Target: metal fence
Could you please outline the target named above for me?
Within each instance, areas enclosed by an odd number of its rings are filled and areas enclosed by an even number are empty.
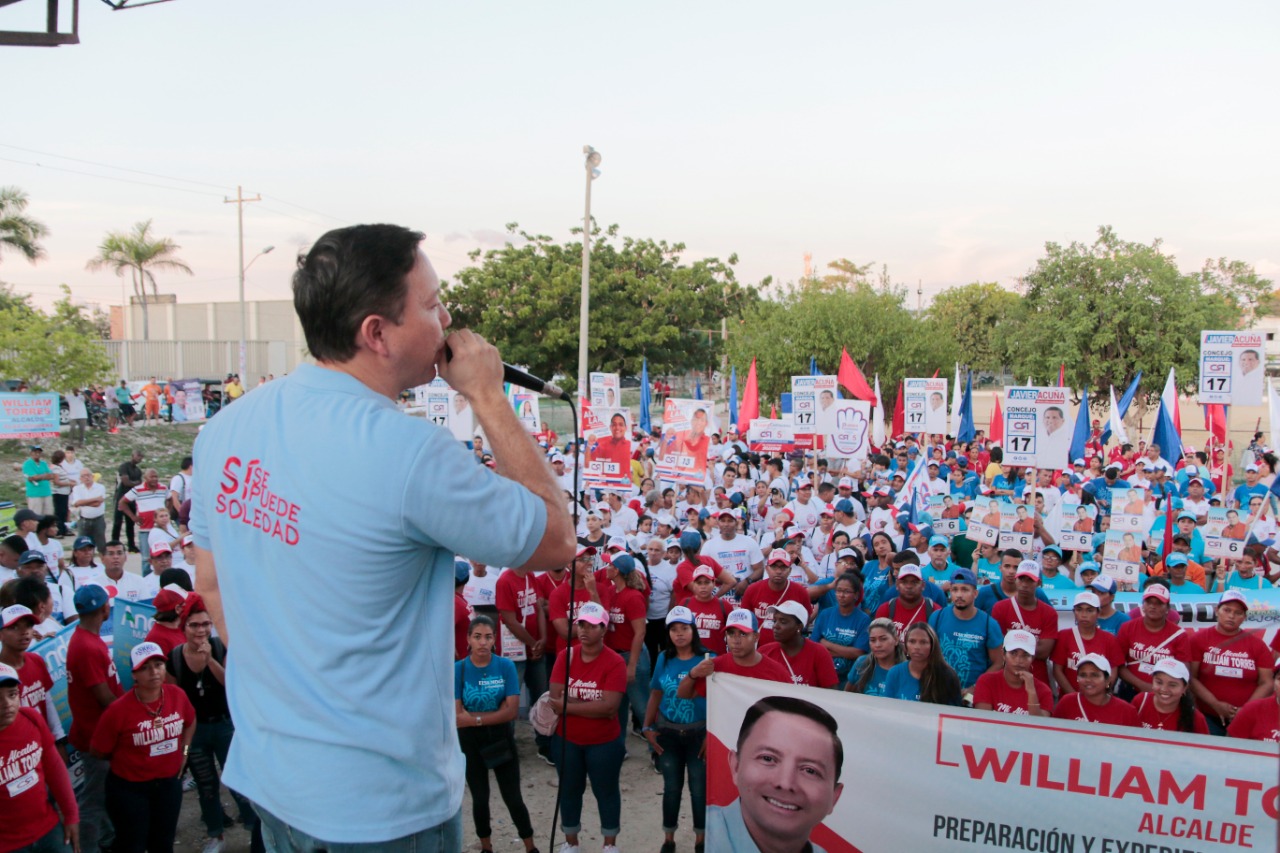
[[[161,378],[201,378],[218,379],[239,371],[239,341],[149,341],[101,341],[108,356],[114,364],[116,376],[137,381],[154,376]],[[303,347],[287,341],[248,341],[246,345],[246,365],[244,379],[252,387],[260,376],[272,375],[279,377],[290,372],[307,359]]]

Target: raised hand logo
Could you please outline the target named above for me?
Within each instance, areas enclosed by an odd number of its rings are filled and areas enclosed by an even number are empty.
[[[836,413],[836,430],[832,437],[832,444],[839,453],[848,456],[852,456],[858,451],[865,446],[870,425],[868,417],[861,409],[850,406],[841,406]]]

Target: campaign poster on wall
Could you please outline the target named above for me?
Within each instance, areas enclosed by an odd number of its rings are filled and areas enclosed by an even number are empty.
[[[1017,386],[1006,388],[1004,465],[1031,466],[1039,468],[1061,469],[1069,464],[1072,428],[1069,422],[1069,389],[1058,387]]]
[[[1080,503],[1077,497],[1069,493],[1063,496],[1061,503],[1061,525],[1056,537],[1058,543],[1063,549],[1091,552],[1093,535],[1097,509],[1095,505],[1085,505]]]
[[[630,477],[632,453],[630,414],[626,409],[598,409],[591,405],[583,404],[582,434],[586,441],[586,466],[583,472],[583,485],[590,488],[627,488],[632,485]]]
[[[813,447],[815,436],[832,434],[836,426],[836,401],[837,377],[829,375],[792,376],[791,383],[791,415],[798,445],[802,447]]]
[[[1199,402],[1203,404],[1219,404],[1256,406],[1262,403],[1265,380],[1265,332],[1249,330],[1245,331],[1201,331],[1200,359]]]
[[[827,434],[829,441],[826,446],[828,456],[847,460],[846,465],[860,465],[866,458],[870,450],[871,402],[856,400],[836,400],[832,406],[834,410],[834,428]]]
[[[913,433],[946,434],[948,430],[947,392],[948,380],[943,378],[904,379],[904,421],[906,432]]]
[[[790,421],[779,419],[755,418],[750,423],[747,436],[749,448],[753,452],[766,453],[789,452],[796,449],[794,426]]]
[[[680,398],[669,398],[664,402],[663,427],[657,470],[662,479],[676,483],[705,484],[707,475],[707,460],[711,433],[718,431],[718,422],[708,401]]]
[[[591,372],[589,376],[590,396],[591,407],[600,410],[621,408],[620,385],[620,375],[615,373]]]

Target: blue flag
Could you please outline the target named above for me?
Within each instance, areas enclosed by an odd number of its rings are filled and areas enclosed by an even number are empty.
[[[702,400],[702,388],[701,384],[700,377],[695,379],[695,387],[694,398],[698,400]]]
[[[1080,406],[1078,410],[1070,450],[1070,454],[1066,464],[1070,464],[1072,460],[1084,457],[1091,429],[1089,413],[1088,392],[1086,387],[1082,392]]]
[[[1140,381],[1143,375],[1140,369],[1137,374],[1130,384],[1117,404],[1118,415],[1122,420],[1126,415],[1129,407],[1138,389]],[[1107,443],[1112,433],[1108,420],[1108,425],[1104,430],[1101,436],[1100,440],[1103,445]],[[1075,455],[1073,450],[1073,459],[1081,457]]]
[[[1181,439],[1162,400],[1156,416],[1156,424],[1153,434],[1153,442],[1160,446],[1160,456],[1171,466],[1176,466],[1179,462],[1183,453]]]
[[[738,397],[736,373],[736,367],[731,368],[730,386],[728,408],[730,424],[736,426],[738,422]]]
[[[640,381],[640,405],[639,426],[645,434],[651,433],[652,427],[650,412],[651,404],[651,394],[649,378],[647,370],[647,359],[642,359],[642,371]]]
[[[972,385],[972,371],[970,370],[967,376],[965,389],[961,403],[961,414],[959,430],[956,440],[960,442],[970,442],[974,440],[976,433],[973,414]]]
[[[810,365],[810,372],[812,376],[820,375],[816,363],[816,357],[811,356]]]

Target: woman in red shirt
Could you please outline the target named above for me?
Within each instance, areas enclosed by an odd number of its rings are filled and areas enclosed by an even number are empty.
[[[644,645],[648,604],[644,574],[636,570],[638,566],[633,557],[624,553],[617,553],[605,567],[606,578],[614,585],[614,596],[608,609],[610,621],[604,644],[621,656],[626,665],[627,687],[620,705],[619,722],[625,726],[629,712],[633,731],[639,735],[648,699],[651,668],[648,652]]]
[[[111,762],[106,784],[106,807],[116,831],[114,850],[124,853],[172,853],[183,793],[180,779],[195,730],[195,710],[182,688],[165,682],[166,656],[159,644],[143,641],[130,652],[135,686],[115,701],[103,713],[91,740],[91,755]]]
[[[1208,735],[1209,731],[1204,716],[1196,707],[1188,687],[1191,677],[1186,665],[1173,658],[1163,658],[1153,666],[1152,689],[1138,694],[1131,702],[1138,711],[1138,723],[1141,728]]]
[[[0,850],[68,851],[79,848],[79,812],[68,772],[55,748],[53,737],[43,720],[39,709],[21,706],[22,682],[18,672],[8,665],[0,664],[0,775],[7,783],[0,786]],[[56,803],[62,816],[52,806]]]
[[[1205,715],[1211,734],[1223,736],[1238,710],[1250,701],[1269,695],[1273,690],[1274,658],[1262,638],[1241,629],[1248,612],[1248,603],[1244,594],[1237,590],[1229,590],[1221,594],[1216,611],[1217,624],[1196,632],[1190,640],[1190,659],[1191,689],[1199,709]]]
[[[1105,656],[1095,653],[1088,653],[1079,658],[1075,674],[1079,692],[1066,693],[1059,700],[1053,714],[1056,719],[1081,720],[1087,723],[1132,726],[1138,726],[1137,712],[1132,705],[1111,695],[1108,689],[1112,668],[1111,664]]]
[[[589,779],[597,802],[605,853],[617,853],[616,840],[620,830],[621,814],[620,771],[625,751],[617,715],[622,696],[626,689],[626,664],[618,653],[605,646],[604,639],[609,623],[608,611],[596,602],[588,601],[578,606],[575,623],[578,645],[561,653],[553,668],[549,689],[552,707],[560,716],[551,748],[560,776],[560,817],[567,846],[578,846],[584,793]]]

